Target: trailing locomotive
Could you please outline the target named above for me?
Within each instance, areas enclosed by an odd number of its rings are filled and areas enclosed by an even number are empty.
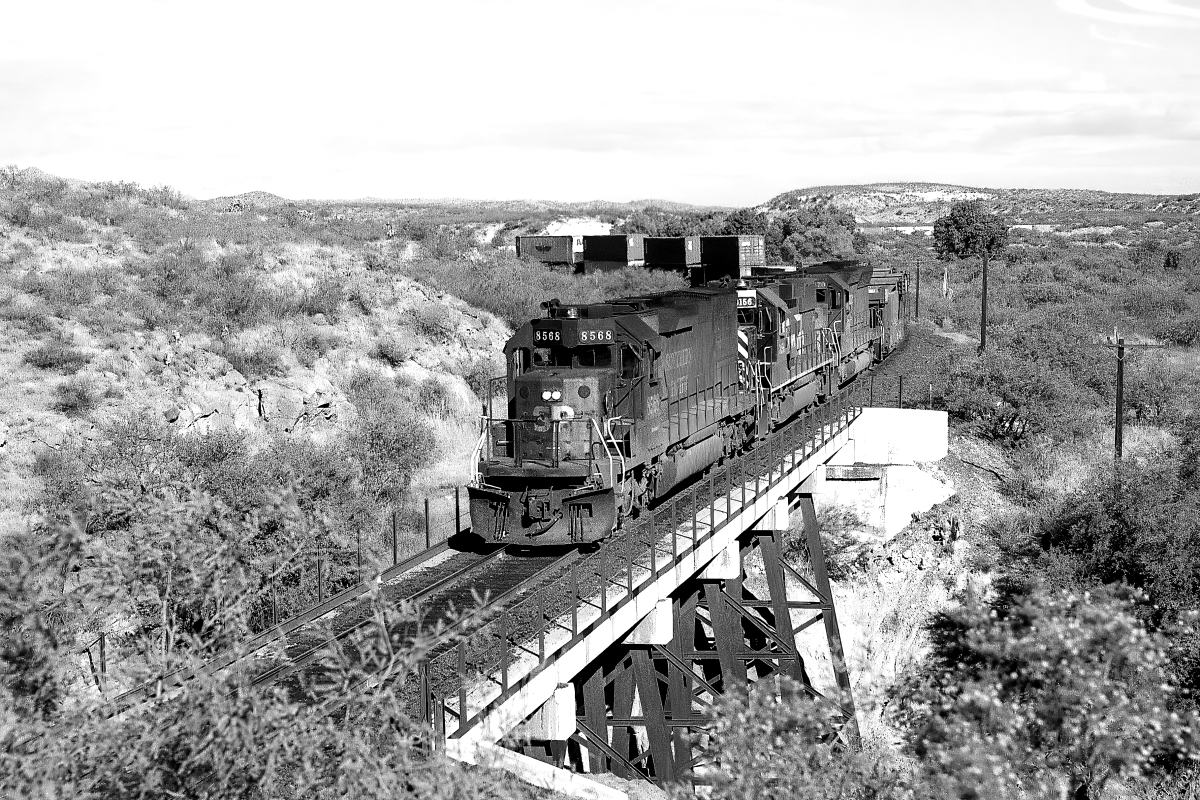
[[[771,429],[825,398],[894,349],[904,337],[906,276],[847,260],[803,268],[761,268],[748,280],[585,305],[543,304],[547,315],[524,324],[506,344],[508,409],[504,417],[485,415],[476,452],[477,475],[468,487],[472,529],[487,540],[536,545],[590,543],[607,538],[624,520],[690,477],[768,434]]]

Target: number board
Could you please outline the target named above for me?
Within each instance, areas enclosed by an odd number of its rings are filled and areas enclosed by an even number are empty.
[[[755,308],[757,305],[757,293],[752,289],[747,291],[738,291],[737,302],[737,308]]]
[[[565,330],[567,346],[586,345],[600,345],[614,343],[615,339],[614,329],[611,323],[599,320],[595,321],[581,321],[574,326],[574,337],[572,337],[570,329]]]
[[[563,332],[561,328],[561,323],[551,323],[551,325],[535,327],[533,331],[533,341],[535,345],[563,344]]]

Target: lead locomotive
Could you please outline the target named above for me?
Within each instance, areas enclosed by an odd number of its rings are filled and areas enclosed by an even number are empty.
[[[485,415],[476,452],[477,476],[468,487],[473,531],[488,540],[533,545],[592,543],[608,537],[624,520],[690,477],[769,433],[772,428],[821,401],[894,349],[904,339],[906,276],[848,260],[803,268],[761,268],[736,284],[708,286],[586,305],[543,304],[547,315],[524,324],[506,344],[508,409],[506,416]]]

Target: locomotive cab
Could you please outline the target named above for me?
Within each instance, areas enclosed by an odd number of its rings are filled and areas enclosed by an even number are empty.
[[[492,540],[575,543],[603,539],[616,527],[618,501],[630,448],[630,427],[624,420],[642,417],[652,352],[613,317],[611,305],[563,306],[553,301],[546,305],[548,315],[522,326],[506,346],[508,398],[507,418],[486,417],[479,445],[477,480],[468,487],[473,521],[487,520],[487,529],[477,532]]]

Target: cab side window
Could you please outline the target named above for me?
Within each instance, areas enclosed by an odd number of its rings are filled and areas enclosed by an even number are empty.
[[[623,380],[632,380],[641,374],[641,361],[637,353],[629,344],[623,344],[621,350],[621,376]]]

